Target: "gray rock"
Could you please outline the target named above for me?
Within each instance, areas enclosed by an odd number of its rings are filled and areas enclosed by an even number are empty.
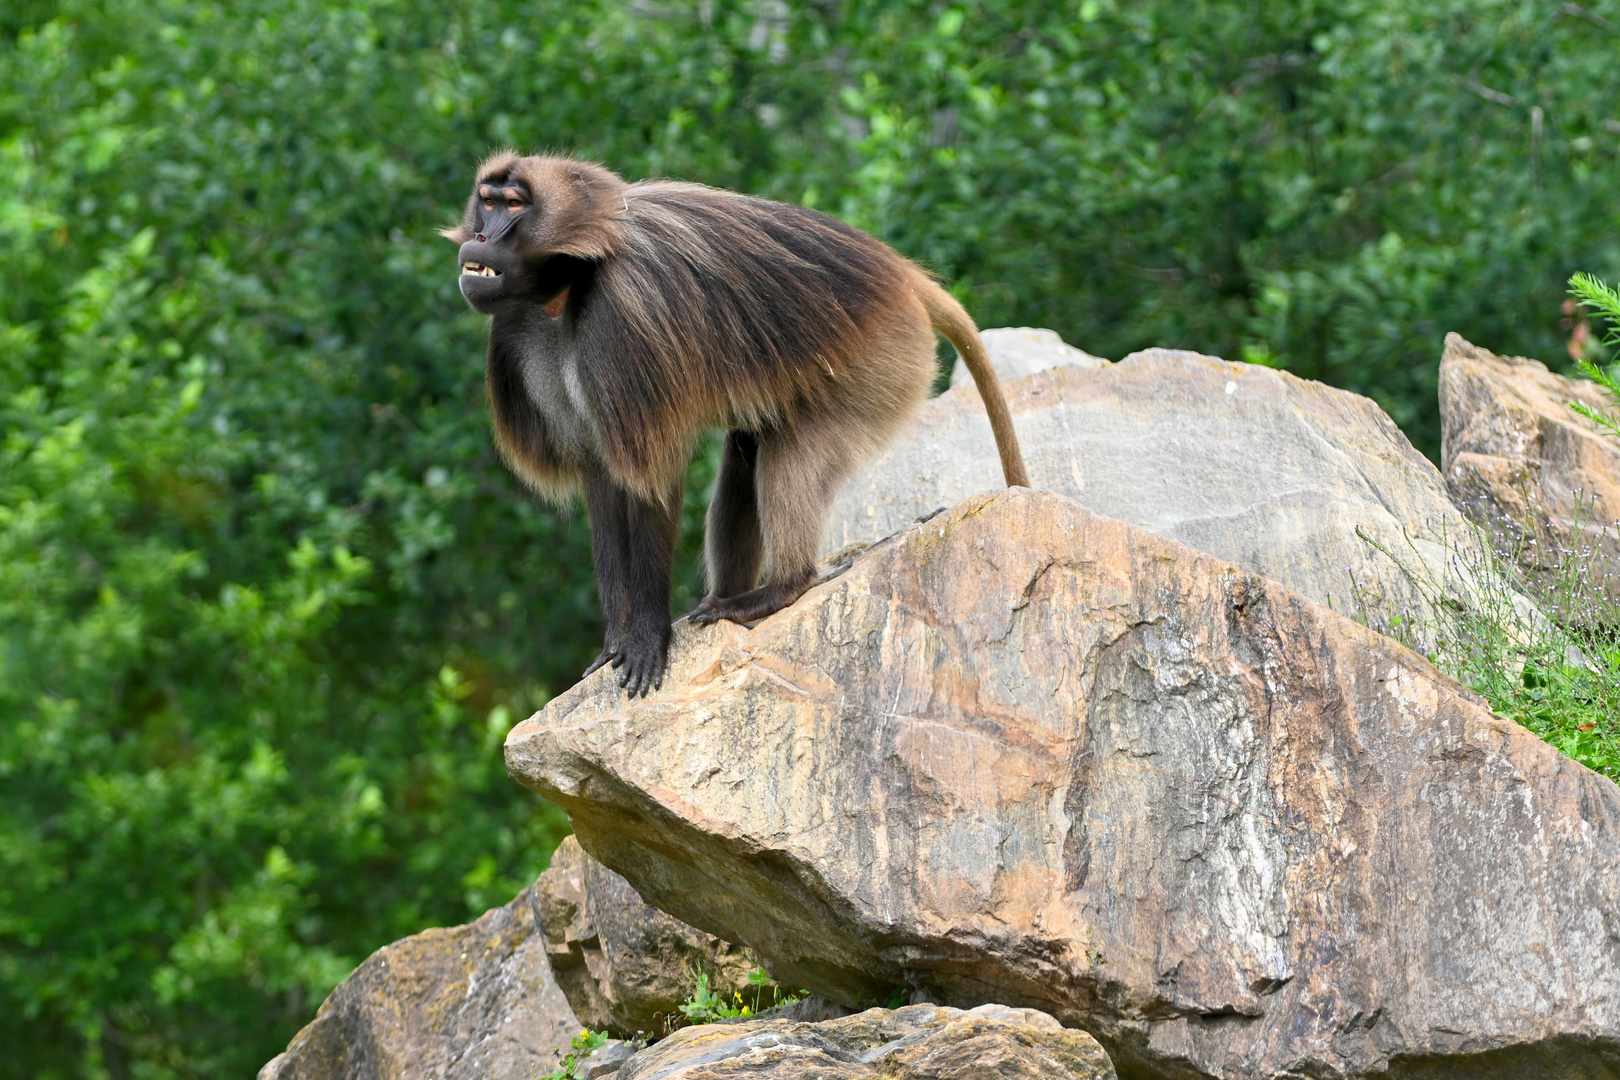
[[[552,1069],[557,1048],[565,1051],[581,1027],[551,976],[533,912],[534,892],[532,885],[506,906],[491,910],[472,924],[426,931],[387,946],[368,957],[322,1004],[314,1020],[296,1035],[286,1050],[260,1069],[257,1080],[395,1080],[406,1077],[440,1080],[484,1080],[492,1076],[525,1078]]]
[[[1115,365],[1065,366],[1004,384],[1034,487],[1069,496],[1100,513],[1218,556],[1338,610],[1353,612],[1364,598],[1375,598],[1374,618],[1430,611],[1410,577],[1355,535],[1358,527],[1438,583],[1448,580],[1447,544],[1469,546],[1474,536],[1448,497],[1444,480],[1373,401],[1273,370],[1186,352],[1155,349],[1130,355]],[[993,441],[976,389],[965,385],[924,404],[913,428],[846,485],[833,506],[821,546],[825,552],[886,536],[937,507],[1004,486]]]
[[[591,1053],[576,1070],[577,1074],[585,1080],[601,1080],[605,1077],[617,1075],[638,1050],[640,1045],[622,1041],[614,1041]]]
[[[1440,373],[1444,474],[1453,499],[1469,517],[1489,530],[1504,553],[1518,559],[1544,591],[1555,586],[1550,580],[1568,560],[1575,560],[1584,580],[1608,584],[1608,600],[1594,621],[1614,621],[1613,603],[1620,598],[1620,442],[1569,407],[1576,402],[1599,411],[1615,408],[1607,393],[1592,382],[1562,378],[1534,359],[1497,356],[1453,334],[1447,335]]]
[[[1023,327],[982,329],[981,337],[999,375],[1005,381],[1013,381],[1058,367],[1071,366],[1089,369],[1105,366],[1109,361],[1091,355],[1064,342],[1056,332],[1048,329]],[[972,380],[962,360],[957,357],[949,385],[954,388]]]
[[[1059,495],[1022,490],[977,497],[864,553],[843,573],[757,626],[680,627],[662,691],[633,702],[601,671],[514,728],[507,741],[508,771],[568,810],[582,846],[673,916],[752,948],[782,977],[844,1002],[884,1000],[898,986],[953,1007],[995,1002],[1040,1009],[1097,1037],[1128,1077],[1545,1077],[1612,1080],[1620,1066],[1620,787],[1560,755],[1395,642],[1231,564],[1094,513]]]
[[[641,1033],[656,1037],[684,1019],[676,1008],[690,996],[698,973],[708,974],[711,988],[719,993],[750,992],[747,976],[756,964],[744,949],[698,930],[645,903],[630,883],[583,852],[573,836],[563,840],[535,887],[552,971],[582,1025],[627,1039]]]
[[[682,1029],[658,1045],[638,1053],[615,1075],[622,1080],[719,1080],[745,1076],[768,1080],[1073,1080],[1113,1080],[1116,1074],[1107,1056],[1094,1039],[1082,1032],[1065,1029],[1052,1017],[1036,1010],[987,1005],[968,1011],[923,1004],[895,1010],[871,1009],[849,1017],[812,1024],[776,1019],[729,1025],[707,1025]]]

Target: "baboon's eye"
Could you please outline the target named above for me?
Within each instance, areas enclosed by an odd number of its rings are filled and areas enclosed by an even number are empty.
[[[508,209],[511,211],[515,211],[521,209],[523,205],[522,201],[517,199],[510,199],[507,203]]]
[[[495,204],[493,199],[486,198],[483,202],[484,202],[484,209],[493,209]]]

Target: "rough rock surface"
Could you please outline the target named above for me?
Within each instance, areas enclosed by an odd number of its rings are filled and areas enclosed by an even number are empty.
[[[1089,369],[1106,366],[1109,361],[1091,355],[1064,342],[1056,332],[1048,329],[1023,327],[982,329],[981,338],[999,375],[1004,380],[1013,381],[1057,367],[1071,365]],[[959,356],[952,371],[950,386],[955,387],[971,381],[971,375]]]
[[[565,1049],[581,1028],[550,974],[533,910],[534,892],[532,885],[505,907],[493,909],[471,924],[429,930],[389,945],[371,955],[323,1002],[314,1020],[296,1035],[286,1050],[260,1069],[258,1080],[481,1080],[492,1076],[528,1078],[536,1065],[543,1074],[555,1065],[554,1049]]]
[[[1111,1080],[1116,1074],[1105,1052],[1089,1034],[1063,1028],[1053,1017],[1037,1011],[989,1005],[968,1011],[923,1004],[892,1010],[874,1008],[846,1018],[811,1024],[777,1020],[686,1028],[628,1060],[615,1075],[616,1080],[718,1080],[743,1076],[782,1080],[880,1080]]]
[[[848,571],[757,626],[680,627],[664,691],[632,703],[600,672],[516,727],[507,740],[508,771],[568,810],[582,846],[674,916],[752,948],[778,977],[843,1000],[881,1000],[898,984],[933,1002],[1033,1006],[1098,1037],[1124,1077],[1612,1077],[1620,1064],[1620,787],[1557,753],[1390,639],[1212,557],[1090,512],[1062,496],[1022,490],[975,497],[863,554]]]
[[[1367,398],[1277,371],[1188,352],[1153,349],[1092,368],[1069,365],[1003,384],[1034,487],[1070,496],[1089,508],[1218,556],[1340,611],[1356,611],[1357,592],[1382,598],[1379,616],[1426,608],[1407,575],[1356,536],[1357,526],[1391,550],[1423,560],[1437,582],[1445,579],[1443,539],[1468,535],[1466,524],[1451,503],[1443,479],[1378,406]],[[880,539],[934,509],[1004,484],[987,419],[975,388],[965,385],[924,404],[913,429],[844,486],[829,516],[822,551]]]
[[[628,1039],[641,1031],[657,1037],[665,1031],[667,1018],[681,1019],[676,1007],[690,996],[697,972],[709,974],[711,988],[726,993],[748,989],[747,976],[755,965],[742,948],[706,934],[647,904],[627,881],[584,853],[573,836],[563,840],[536,886],[537,901],[552,969],[575,1014],[583,1025]]]
[[[1592,548],[1620,594],[1620,530],[1614,527],[1620,516],[1620,443],[1569,407],[1573,401],[1601,410],[1615,405],[1597,384],[1557,376],[1538,361],[1517,357],[1499,357],[1453,334],[1447,335],[1440,373],[1443,472],[1454,500],[1471,518],[1490,529],[1534,567],[1554,566],[1560,554],[1578,548]],[[1579,499],[1582,543],[1574,542]]]

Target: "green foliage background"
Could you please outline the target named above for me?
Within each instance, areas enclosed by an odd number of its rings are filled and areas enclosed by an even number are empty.
[[[502,903],[540,869],[567,823],[504,779],[498,748],[510,724],[569,683],[595,650],[596,617],[584,526],[524,497],[492,456],[481,401],[481,325],[458,298],[451,250],[433,231],[454,218],[477,158],[496,145],[572,150],[635,176],[671,174],[819,206],[868,228],[949,277],[982,325],[1046,325],[1101,356],[1167,344],[1272,364],[1372,395],[1431,456],[1437,452],[1436,367],[1442,334],[1452,329],[1499,351],[1562,359],[1558,306],[1572,270],[1620,275],[1614,197],[1620,4],[1437,0],[1039,2],[447,0],[11,0],[0,5],[0,1043],[5,1077],[244,1077],[279,1050],[346,970],[386,941]],[[680,604],[692,601],[695,528],[688,527]],[[710,466],[694,466],[693,508]]]

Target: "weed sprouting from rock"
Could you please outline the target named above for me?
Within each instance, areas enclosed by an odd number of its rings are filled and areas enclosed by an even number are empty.
[[[798,1000],[808,994],[807,990],[787,991],[777,984],[762,966],[756,966],[748,975],[749,993],[746,997],[742,991],[734,991],[730,998],[711,989],[708,973],[699,971],[694,977],[692,994],[678,1008],[690,1024],[714,1023],[721,1020],[753,1017],[761,1011]]]
[[[590,1054],[607,1043],[606,1033],[582,1029],[579,1035],[574,1036],[571,1041],[571,1052],[563,1056],[560,1050],[555,1051],[559,1058],[557,1067],[543,1075],[538,1072],[538,1065],[532,1069],[534,1080],[577,1080],[579,1068]]]

